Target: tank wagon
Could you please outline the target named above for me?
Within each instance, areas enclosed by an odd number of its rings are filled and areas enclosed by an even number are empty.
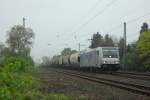
[[[80,60],[79,53],[73,53],[75,54],[71,54],[70,57],[70,66],[75,67],[79,67],[80,63]]]
[[[59,62],[60,56],[53,56],[53,57],[50,62],[51,62],[51,66],[58,66],[59,64]]]
[[[97,48],[85,50],[80,52],[81,53],[76,53],[69,55],[65,56],[61,56],[53,57],[52,61],[52,65],[61,66],[69,67],[73,67],[85,69],[89,68],[92,69],[107,70],[111,71],[115,71],[119,69],[119,63],[120,65],[119,56],[119,51],[118,47],[97,47]]]
[[[63,57],[61,56],[58,58],[59,66],[62,66],[63,62]]]
[[[65,55],[67,56],[62,56],[62,65],[66,66],[70,66],[70,55]]]

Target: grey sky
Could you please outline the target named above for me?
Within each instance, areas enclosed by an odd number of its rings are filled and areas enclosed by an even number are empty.
[[[86,46],[82,46],[81,49],[87,48],[90,41],[86,40],[92,37],[93,33],[98,31],[103,35],[107,33],[113,36],[120,37],[123,33],[123,21],[131,21],[133,22],[127,23],[127,41],[130,42],[137,40],[139,33],[140,27],[144,21],[150,24],[150,14],[144,17],[142,17],[138,20],[134,21],[133,20],[150,12],[150,0],[0,0],[0,42],[4,42],[6,38],[6,33],[13,25],[22,24],[22,17],[26,17],[26,26],[32,28],[36,35],[34,43],[32,50],[32,56],[35,58],[39,58],[43,56],[52,56],[59,53],[65,47],[70,47],[74,49],[78,49],[78,43],[84,44]],[[80,27],[99,12],[104,11],[100,14],[83,27]],[[111,5],[109,7],[109,2],[116,1]],[[122,24],[122,25],[116,29],[115,27]],[[107,4],[107,8],[105,8]]]

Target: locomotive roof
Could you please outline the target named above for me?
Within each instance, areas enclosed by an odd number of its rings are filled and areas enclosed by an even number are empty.
[[[116,48],[117,49],[119,47],[97,47],[92,49],[90,48],[86,49],[80,52],[82,54],[83,53],[87,53],[92,51],[97,50],[101,48]]]

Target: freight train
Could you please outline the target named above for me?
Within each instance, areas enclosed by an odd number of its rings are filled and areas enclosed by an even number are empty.
[[[80,52],[81,53],[76,53],[69,55],[64,56],[58,55],[60,56],[54,56],[51,60],[51,65],[54,66],[75,68],[88,69],[95,69],[102,70],[117,71],[119,68],[120,61],[119,60],[119,51],[118,47],[97,47],[97,48],[85,50]]]

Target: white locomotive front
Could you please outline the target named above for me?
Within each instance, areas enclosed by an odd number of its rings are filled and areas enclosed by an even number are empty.
[[[116,47],[102,47],[102,62],[101,66],[103,69],[110,70],[118,70],[119,68],[120,61],[119,60],[119,49]]]
[[[83,51],[80,55],[80,67],[86,67],[99,68],[105,70],[118,70],[119,66],[119,52],[118,47],[96,47],[98,48],[87,50],[88,51]]]

